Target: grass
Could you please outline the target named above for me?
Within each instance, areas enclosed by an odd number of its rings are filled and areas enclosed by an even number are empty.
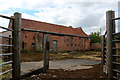
[[[22,53],[21,56],[21,62],[28,62],[35,61],[39,61],[43,60],[43,53]],[[50,58],[64,57],[71,56],[72,54],[67,55],[63,55],[60,53],[54,54],[56,53],[51,53],[49,54]]]
[[[51,53],[49,54],[50,58],[64,57],[68,57],[68,56],[73,58],[71,59],[77,59],[82,58],[87,59],[100,60],[101,54],[101,52],[97,51],[78,51],[80,52],[76,52],[74,57],[72,54],[73,53],[58,53],[54,54],[56,53]],[[41,53],[22,53],[21,56],[21,61],[24,62],[38,61],[44,60],[43,59],[43,54]],[[11,66],[8,64],[4,65],[2,67],[2,72],[7,71],[5,70],[11,69]],[[2,78],[6,78],[11,77],[11,74],[13,73],[10,72],[2,76]]]
[[[5,64],[7,65],[2,65],[2,72],[6,71],[12,68],[11,67],[9,64]],[[2,75],[2,80],[3,80],[12,76],[12,72],[8,72],[8,73]],[[3,61],[2,63],[4,63]]]
[[[68,57],[77,58],[85,58],[89,59],[100,60],[101,52],[95,51],[78,51],[80,52],[76,52],[74,57],[72,54],[73,53],[51,53],[49,54],[50,58],[64,57]],[[43,60],[43,53],[22,53],[21,56],[21,62],[28,62],[35,61],[39,61]]]
[[[83,52],[79,52],[73,57],[75,58],[79,58],[88,59],[97,60],[101,60],[101,52],[99,51],[81,51]]]

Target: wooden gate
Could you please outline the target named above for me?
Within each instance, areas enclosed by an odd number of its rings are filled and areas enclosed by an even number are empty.
[[[44,39],[44,44],[43,42],[44,46],[44,61],[43,59],[44,63],[44,67],[42,68],[44,72],[48,72],[49,66],[49,34],[53,35],[62,36],[67,36],[71,37],[72,41],[73,39],[73,37],[88,38],[90,37],[88,37],[79,35],[69,34],[58,33],[54,32],[44,31],[38,30],[28,29],[22,28],[21,30],[21,14],[19,13],[14,13],[14,17],[13,18],[5,16],[0,15],[0,17],[7,18],[7,19],[11,19],[12,21],[12,29],[7,28],[0,26],[0,28],[5,29],[12,32],[12,37],[8,37],[1,35],[0,36],[0,37],[4,37],[7,38],[12,39],[12,44],[0,44],[0,47],[4,47],[9,46],[7,47],[12,47],[12,52],[10,53],[0,54],[0,56],[12,55],[12,61],[10,61],[0,64],[0,66],[4,65],[5,64],[12,63],[12,69],[9,70],[5,72],[1,73],[0,74],[1,75],[9,72],[12,71],[12,74],[13,80],[20,80],[21,76],[20,74],[21,70],[20,59],[21,50],[20,52],[21,48],[20,42],[21,40],[20,41],[21,37],[21,31],[35,32],[42,33],[43,33]],[[74,51],[74,47],[75,47],[73,43],[72,42],[73,49],[73,53]],[[56,41],[55,44],[57,47]]]
[[[0,16],[0,17],[12,20],[12,25],[13,23],[12,29],[7,28],[0,26],[0,28],[4,29],[8,31],[11,31],[12,32],[12,36],[11,37],[3,36],[5,35],[0,35],[1,38],[8,38],[10,41],[12,38],[12,44],[0,44],[0,47],[2,51],[2,47],[11,47],[12,49],[11,53],[10,51],[7,53],[0,53],[0,56],[8,56],[12,55],[12,60],[10,61],[5,62],[0,64],[0,66],[7,64],[13,63],[12,64],[12,68],[4,72],[0,73],[1,77],[4,73],[5,74],[11,71],[12,71],[12,76],[14,80],[20,80],[20,38],[21,24],[21,14],[19,13],[14,13],[14,17],[13,18],[1,15]]]
[[[106,31],[105,35],[102,36],[102,55],[103,55],[102,57],[103,71],[107,73],[108,75],[108,80],[120,80],[120,66],[119,68],[120,64],[120,54],[116,52],[116,50],[120,50],[120,47],[116,47],[116,43],[120,42],[120,40],[119,40],[116,39],[116,35],[117,35],[120,36],[119,33],[120,35],[120,32],[118,33],[115,32],[115,27],[116,29],[115,24],[115,20],[116,20],[120,19],[120,18],[115,18],[115,12],[113,11],[107,11],[106,14]],[[120,37],[118,38],[120,39]]]

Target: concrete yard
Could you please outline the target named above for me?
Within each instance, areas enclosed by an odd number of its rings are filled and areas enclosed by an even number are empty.
[[[87,59],[68,59],[66,60],[57,60],[51,61],[49,62],[50,68],[51,69],[58,69],[71,70],[75,70],[88,69],[92,68],[92,65],[97,64],[99,64],[101,62],[99,61]],[[38,61],[40,62],[22,62],[21,65],[22,74],[27,73],[31,71],[42,67],[43,65],[43,61]]]

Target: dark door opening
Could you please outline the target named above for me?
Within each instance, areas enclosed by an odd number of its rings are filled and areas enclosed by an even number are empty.
[[[57,40],[53,40],[52,43],[53,50],[57,50]]]
[[[22,51],[24,48],[24,42],[22,42]]]

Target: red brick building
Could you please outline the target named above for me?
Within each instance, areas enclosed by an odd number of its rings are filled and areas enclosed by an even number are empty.
[[[49,33],[50,45],[50,50],[68,51],[71,51],[72,49],[72,41],[75,47],[75,50],[89,50],[90,48],[90,38],[85,38],[73,37],[73,41],[70,37],[66,36],[60,36],[50,35]],[[81,27],[76,28],[72,28],[72,26],[69,27],[65,26],[59,25],[43,22],[36,21],[27,19],[22,19],[22,23],[21,28],[25,28],[30,29],[40,30],[52,32],[63,33],[67,34],[71,34],[85,36],[89,37],[87,36],[89,35],[85,34],[85,33],[82,29]],[[28,50],[35,49],[42,49],[43,47],[43,33],[31,32],[26,31],[22,31],[21,33],[22,37],[21,35],[21,41],[22,49]],[[12,25],[10,21],[9,27],[10,29]]]

